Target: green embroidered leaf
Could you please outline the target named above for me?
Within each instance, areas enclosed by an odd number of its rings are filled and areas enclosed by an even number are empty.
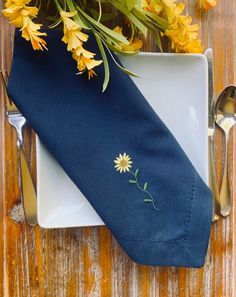
[[[149,198],[145,198],[144,201],[146,203],[152,203],[152,200]]]
[[[148,187],[148,183],[146,181],[144,184],[144,189],[143,187],[144,191],[146,191]]]
[[[139,169],[136,169],[135,172],[135,176],[136,178],[139,172]]]
[[[129,183],[136,184],[136,180],[129,180]]]

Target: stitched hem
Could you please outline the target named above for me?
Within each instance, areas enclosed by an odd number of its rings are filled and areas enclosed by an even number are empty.
[[[134,238],[129,238],[131,239],[124,238],[117,236],[116,238],[120,240],[133,241],[138,241],[136,242],[143,241],[155,243],[160,243],[158,242],[165,243],[178,243],[176,242],[184,243],[187,239],[188,234],[191,228],[190,227],[191,220],[193,208],[193,202],[195,194],[196,182],[197,172],[194,168],[192,175],[192,182],[190,183],[189,190],[189,195],[186,195],[186,202],[188,205],[187,211],[186,212],[184,221],[183,226],[183,231],[182,235],[179,236],[179,238],[171,240],[153,240]]]
[[[186,226],[184,240],[185,242],[187,239],[187,237],[190,231],[190,225],[192,216],[193,208],[193,202],[195,198],[195,194],[196,182],[197,173],[195,169],[194,169],[193,173],[191,189],[190,196],[190,202],[189,209],[186,221]]]
[[[158,244],[158,243],[162,244],[163,243],[168,243],[166,244],[171,243],[169,244],[178,243],[184,243],[183,239],[181,238],[182,239],[170,240],[157,240],[159,241],[144,239],[128,239],[117,237],[117,240],[125,241],[130,242],[142,242],[153,243]]]
[[[119,240],[119,242],[131,259],[135,262],[142,265],[159,266],[164,266],[187,267],[193,267],[197,268],[199,265],[193,262],[189,253],[186,253],[185,246],[185,242],[155,242],[145,241]]]
[[[141,239],[125,239],[117,238],[121,245],[133,261],[143,265],[160,266],[196,267],[195,268],[201,267],[204,263],[205,256],[207,249],[210,234],[212,211],[212,197],[209,189],[200,178],[195,170],[191,188],[190,203],[190,207],[188,211],[185,233],[185,236],[177,240],[161,241],[157,241]]]
[[[200,267],[204,264],[205,256],[207,249],[210,235],[212,214],[212,195],[210,190],[204,183],[196,172],[195,179],[192,190],[192,209],[191,214],[189,218],[189,226],[186,235],[184,239],[186,252],[191,257],[192,263],[196,263],[197,266]]]

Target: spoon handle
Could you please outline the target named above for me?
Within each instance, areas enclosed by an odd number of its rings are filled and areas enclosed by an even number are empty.
[[[228,148],[229,134],[228,130],[227,133],[225,130],[225,155],[224,166],[222,182],[220,193],[221,214],[223,217],[227,217],[230,213],[231,209],[230,198],[229,184],[228,175]]]
[[[214,145],[213,135],[209,135],[208,138],[208,145],[209,171],[209,185],[212,191],[213,199],[213,207],[212,222],[214,222],[218,220],[219,219],[220,211],[220,203],[219,190],[216,177],[216,173],[214,161],[214,155],[213,151],[214,151],[213,145]]]

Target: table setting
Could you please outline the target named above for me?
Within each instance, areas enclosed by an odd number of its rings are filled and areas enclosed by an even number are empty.
[[[135,290],[141,286],[143,296],[159,296],[155,290],[168,289],[168,280],[171,275],[161,278],[168,271],[177,278],[171,280],[172,284],[179,284],[178,293],[164,296],[234,296],[232,282],[234,275],[234,226],[235,168],[234,157],[235,147],[232,137],[236,120],[236,89],[233,78],[227,82],[218,81],[220,51],[210,43],[200,41],[199,27],[186,10],[184,2],[168,1],[96,1],[92,4],[85,1],[49,1],[47,5],[23,0],[8,0],[2,10],[2,14],[16,29],[12,37],[14,50],[10,69],[2,64],[0,73],[5,124],[14,136],[12,140],[15,183],[18,189],[17,203],[8,212],[3,226],[19,225],[20,229],[10,229],[16,237],[24,230],[35,237],[37,263],[49,263],[46,257],[42,262],[42,255],[56,258],[60,250],[52,250],[52,246],[43,246],[51,237],[54,245],[70,246],[77,250],[83,246],[82,257],[70,264],[65,264],[66,270],[62,273],[65,282],[69,281],[65,273],[72,267],[76,278],[71,277],[66,292],[64,284],[56,286],[58,296],[112,296],[112,289],[116,296],[138,296]],[[197,12],[204,16],[217,8],[216,1],[202,1],[198,3]],[[119,277],[117,267],[127,272],[128,286],[119,288],[114,286]],[[54,296],[47,287],[41,287],[40,280],[34,289],[43,296]],[[41,11],[48,14],[49,25],[42,25],[36,20]],[[185,276],[195,274],[202,278],[198,284],[191,282],[187,286]],[[149,37],[155,45],[155,50],[143,51]],[[224,285],[215,278],[218,268],[227,280]],[[37,266],[40,279],[45,278],[44,272],[50,269]],[[111,272],[113,276],[113,284],[102,283],[105,274],[111,283]],[[32,144],[28,143],[29,133],[36,133]],[[131,275],[137,280],[142,275],[142,282],[132,283]],[[29,144],[33,147],[33,160],[29,153]],[[74,236],[68,244],[65,236]],[[68,250],[60,260],[68,259]],[[220,295],[214,289],[220,285]],[[8,170],[8,181],[13,173]],[[179,275],[185,278],[181,285]],[[185,284],[184,294],[179,290]],[[11,290],[4,281],[6,291]],[[206,286],[212,283],[207,294]],[[16,221],[16,213],[22,217]],[[26,254],[22,253],[21,260],[25,259]],[[20,296],[26,296],[24,288]],[[118,20],[111,26],[111,20]],[[76,268],[76,264],[86,266]],[[231,272],[231,279],[226,276]]]

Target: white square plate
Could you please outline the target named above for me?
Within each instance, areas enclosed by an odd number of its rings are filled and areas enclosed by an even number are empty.
[[[208,145],[207,141],[208,115],[207,101],[208,91],[208,80],[207,61],[204,55],[162,54],[158,53],[142,53],[131,57],[120,57],[123,65],[141,76],[141,78],[132,78],[152,107],[174,135],[201,176],[206,183],[208,182]],[[98,225],[104,224],[101,219],[85,198],[59,165],[40,142],[37,138],[37,185],[38,207],[38,221],[40,226],[46,228],[55,228]]]

